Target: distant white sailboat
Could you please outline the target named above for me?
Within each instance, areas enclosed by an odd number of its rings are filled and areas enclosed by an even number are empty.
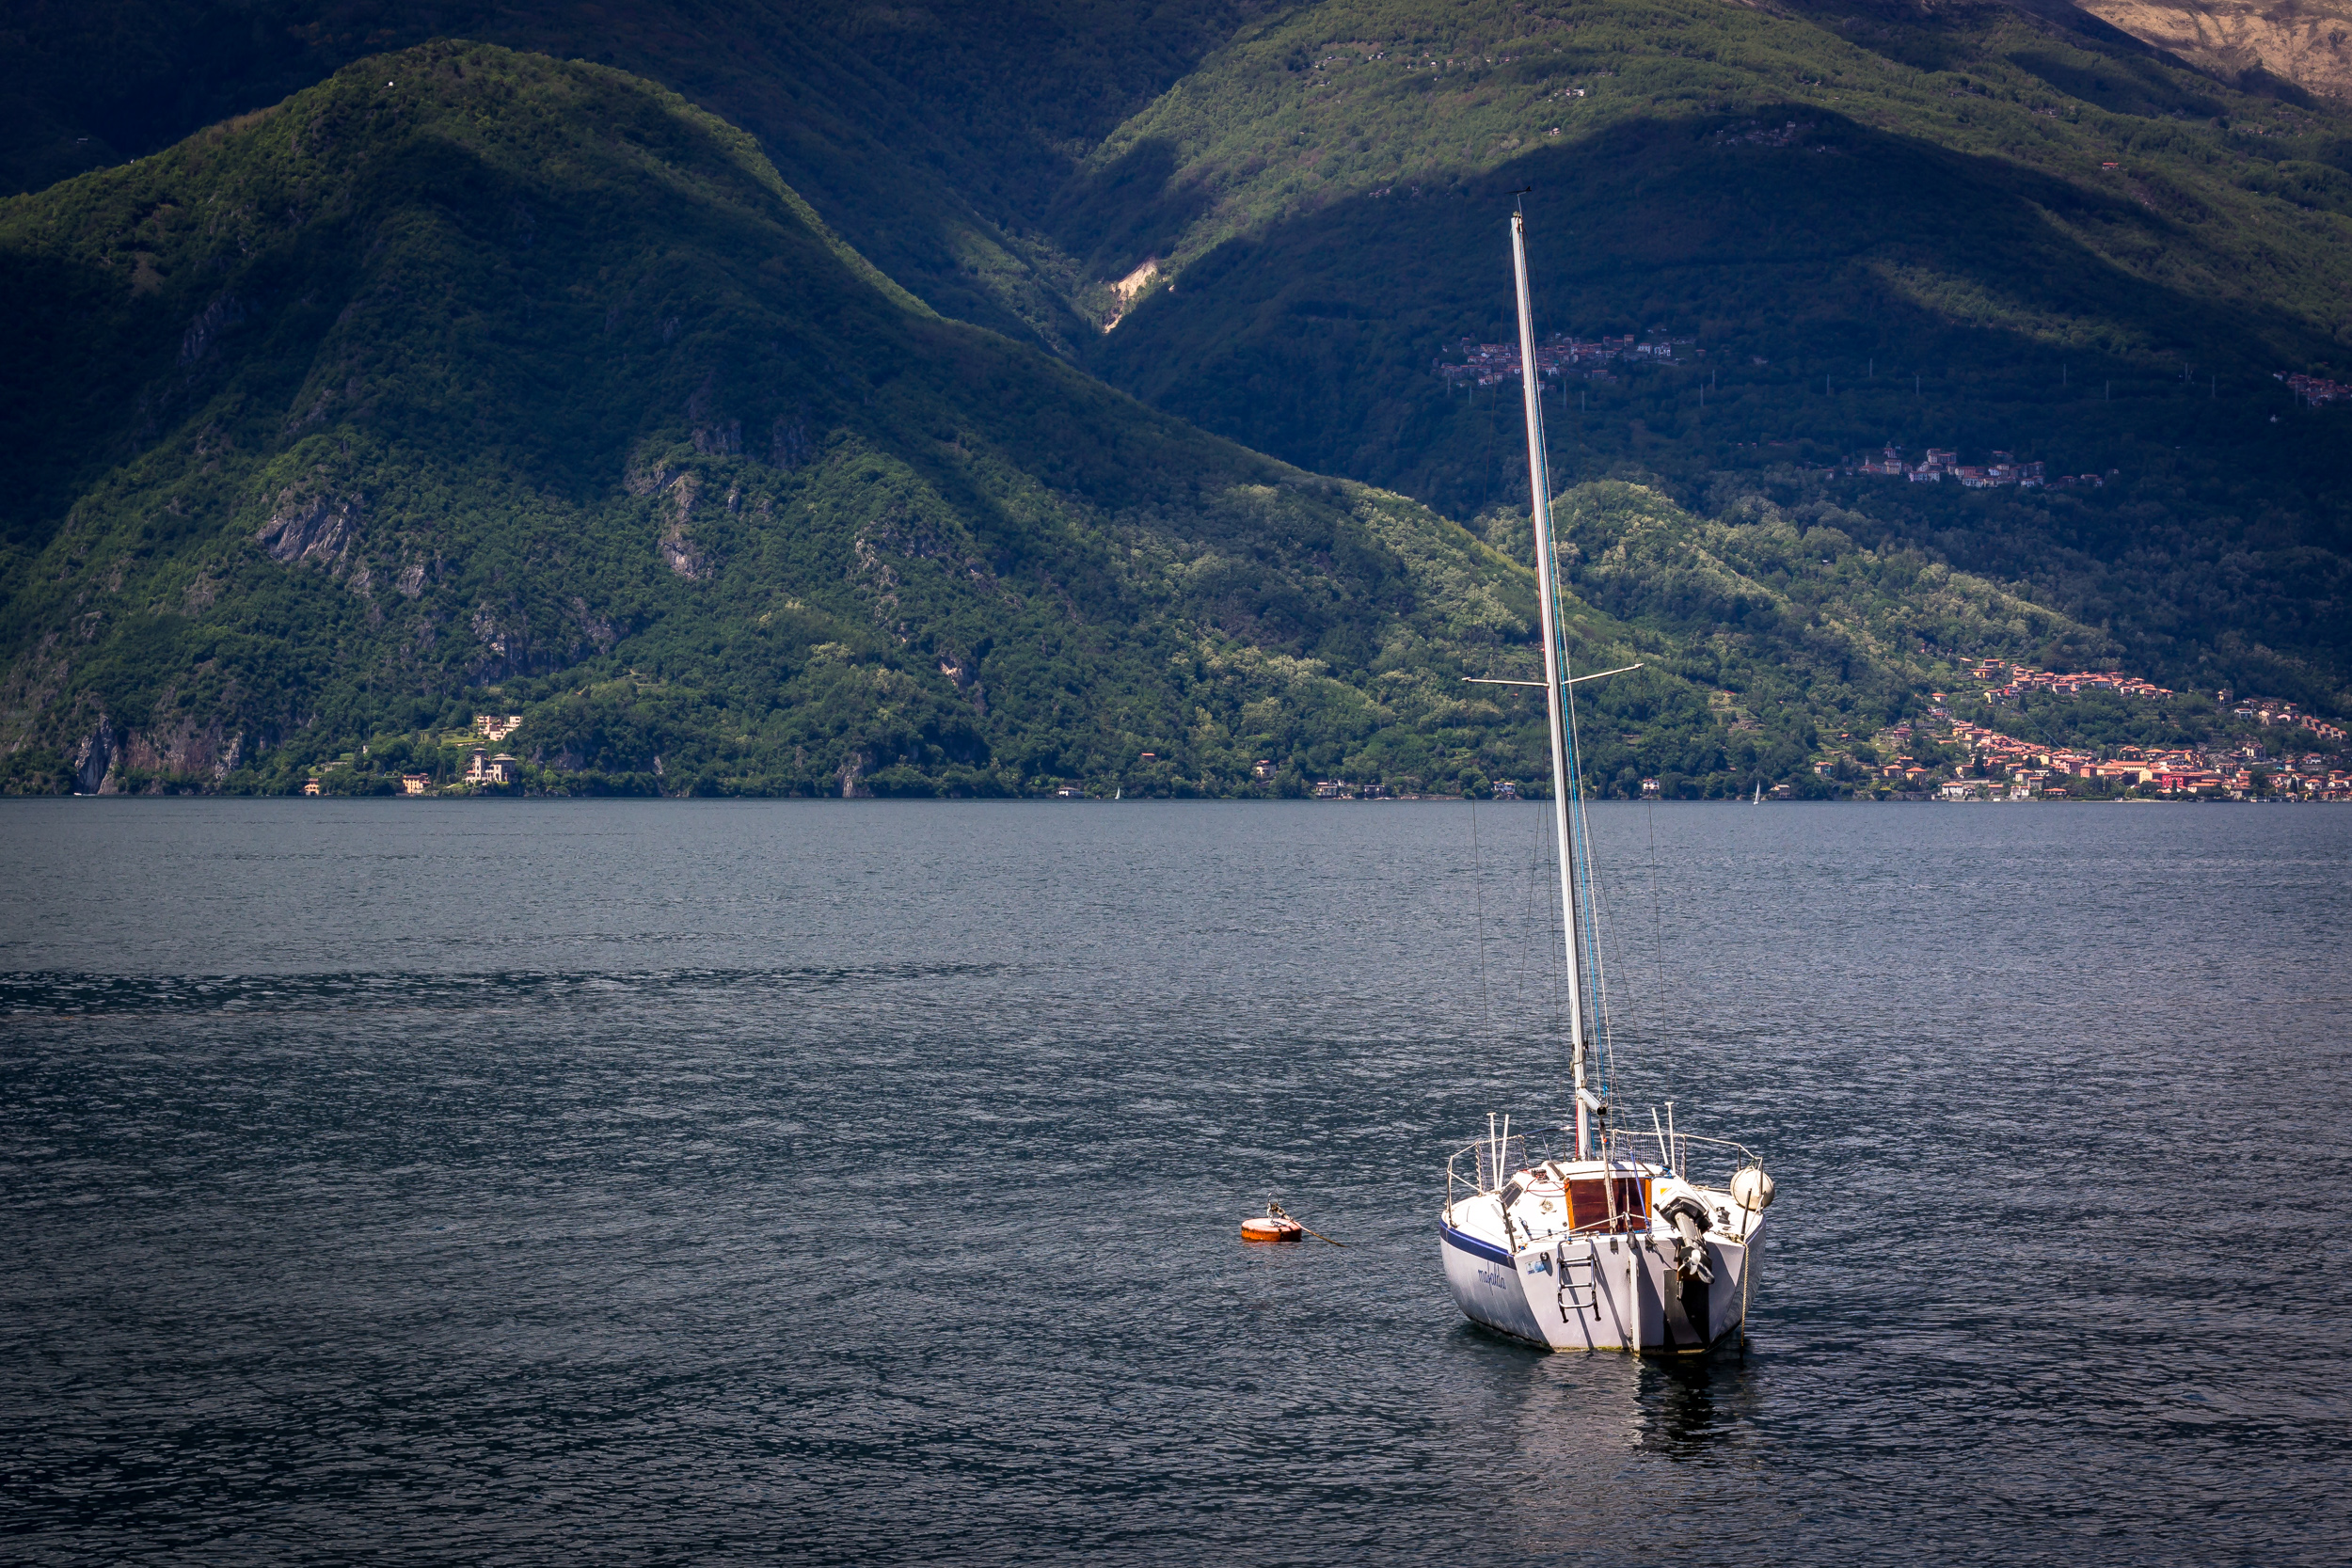
[[[1759,780],[1756,786],[1752,804],[1760,804],[1761,797],[1761,784]]]
[[[1490,682],[1542,687],[1547,698],[1567,985],[1573,1123],[1543,1134],[1513,1133],[1508,1117],[1450,1158],[1438,1241],[1448,1288],[1467,1317],[1499,1332],[1555,1350],[1618,1350],[1640,1354],[1701,1354],[1744,1328],[1774,1182],[1753,1153],[1739,1144],[1683,1133],[1653,1109],[1646,1130],[1622,1126],[1610,1091],[1605,1010],[1600,1007],[1589,845],[1576,756],[1572,686],[1623,671],[1568,674],[1558,608],[1554,550],[1521,213],[1513,214],[1512,231],[1545,677],[1541,682]]]

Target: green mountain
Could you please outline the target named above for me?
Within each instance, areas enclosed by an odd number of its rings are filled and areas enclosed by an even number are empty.
[[[389,789],[408,770],[451,779],[476,711],[516,711],[524,779],[543,788],[780,793],[1295,790],[1319,775],[1457,791],[1541,771],[1539,714],[1461,675],[1533,671],[1524,515],[1495,512],[1485,542],[1406,499],[1302,473],[1157,415],[1038,350],[935,315],[834,237],[739,131],[622,72],[481,46],[429,45],[358,66],[273,109],[0,208],[0,245],[32,369],[8,384],[8,667],[0,722],[9,788]],[[1655,493],[1618,484],[1567,497],[1577,660],[1646,663],[1587,707],[1595,779],[1613,788],[1661,771],[1699,792],[1808,775],[1822,735],[1891,721],[1965,651],[2092,635],[1978,582],[1858,547],[1827,515],[1704,524]],[[1836,559],[1826,594],[1788,558]]]
[[[1145,400],[1293,461],[1393,487],[1464,517],[1509,495],[1513,387],[1463,393],[1434,372],[1457,341],[1508,335],[1503,212],[1527,185],[1536,300],[1547,331],[1687,339],[1673,358],[1572,380],[1554,418],[1555,472],[1643,477],[1708,512],[1745,493],[1835,502],[1869,519],[1857,536],[2028,586],[2047,606],[2113,630],[2123,657],[2180,683],[2256,682],[2342,708],[2352,692],[2345,589],[2352,542],[2346,409],[2304,409],[2275,375],[2352,365],[2352,122],[2339,107],[2257,95],[2198,74],[2082,15],[1993,7],[1731,7],[1706,0],[1622,0],[1576,7],[1323,0],[1236,38],[1097,148],[1060,235],[1104,276],[1153,258],[1158,274],[1089,361]],[[1957,496],[1805,472],[1884,442],[2016,454],[2112,478],[2093,498]]]
[[[1039,789],[1063,778],[1228,788],[1262,755],[1327,770],[1369,749],[1384,770],[1465,776],[1486,756],[1519,767],[1524,721],[1461,705],[1440,670],[1527,635],[1531,584],[1466,533],[1408,501],[1303,475],[1152,413],[1041,352],[936,316],[835,239],[739,131],[621,72],[476,46],[434,45],[358,65],[270,110],[0,208],[0,254],[25,328],[0,421],[8,465],[5,734],[10,785],[284,787],[321,766],[351,788],[453,760],[441,743],[481,705],[529,715],[511,745],[564,786],[803,792]]]
[[[2230,684],[2349,709],[2345,409],[2299,406],[2271,372],[2343,366],[2352,121],[2280,83],[2206,77],[2068,8],[1722,5],[1026,0],[1010,7],[397,5],[102,3],[32,13],[0,66],[0,172],[30,193],[0,207],[0,252],[22,296],[0,404],[8,447],[0,735],[12,788],[116,781],[281,788],[325,765],[332,786],[379,788],[404,765],[453,766],[453,725],[492,706],[529,714],[515,745],[561,787],[755,789],[1248,788],[1252,763],[1442,787],[1537,770],[1528,714],[1463,695],[1457,678],[1529,657],[1515,389],[1463,389],[1436,372],[1458,341],[1507,334],[1503,214],[1526,184],[1545,329],[1683,338],[1676,352],[1554,391],[1552,470],[1576,491],[1579,657],[1641,657],[1602,777],[1673,772],[1697,790],[1805,777],[1840,736],[1912,711],[1974,654],[2106,660],[2180,686]],[[1836,455],[1885,442],[2006,451],[2107,483],[2060,493],[1975,493],[1832,472]],[[635,72],[456,46],[364,56],[453,30]]]
[[[545,0],[243,0],[232,7],[195,0],[90,0],[23,12],[0,53],[0,192],[38,190],[65,176],[165,149],[200,127],[273,103],[360,58],[441,38],[465,38],[612,66],[663,84],[755,135],[782,175],[867,258],[942,311],[1068,352],[1089,334],[1104,291],[1079,274],[1041,225],[1081,155],[1260,9],[1255,0],[947,0],[904,7],[849,0],[681,0],[596,8]]]

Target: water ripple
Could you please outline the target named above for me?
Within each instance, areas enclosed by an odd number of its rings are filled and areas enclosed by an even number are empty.
[[[2352,1350],[2334,1236],[2352,1205],[2352,1153],[2335,1114],[2352,1089],[2352,1013],[2340,978],[2352,813],[1734,807],[1597,813],[1604,866],[1641,865],[1611,958],[1622,1091],[1763,1148],[1783,1184],[1749,1354],[1676,1366],[1538,1354],[1466,1328],[1438,1285],[1433,1225],[1445,1153],[1501,1110],[1529,1119],[1560,1101],[1542,906],[1522,896],[1541,808],[1481,809],[1481,861],[1458,809],[533,805],[328,820],[298,805],[167,802],[101,813],[0,807],[0,1517],[13,1560],[1080,1562],[1419,1564],[1475,1553],[1539,1563],[1979,1560],[2083,1564],[2334,1561],[2352,1439]],[[1272,1196],[1348,1247],[1243,1248],[1234,1225]]]

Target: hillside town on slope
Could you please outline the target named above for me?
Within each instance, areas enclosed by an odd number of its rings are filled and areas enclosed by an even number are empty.
[[[2104,486],[2106,476],[2090,472],[2049,478],[2042,461],[2020,463],[2010,451],[1995,450],[1989,453],[1990,462],[1980,465],[1961,465],[1956,448],[1927,448],[1923,461],[1912,465],[1904,460],[1904,449],[1889,444],[1878,452],[1847,458],[1839,470],[1848,475],[1882,475],[1902,477],[1913,483],[1940,483],[1947,479],[1969,488],[1987,488],[2012,485],[2027,488],[2041,487]]]
[[[2169,698],[2176,693],[2141,679],[2113,672],[2082,672],[2059,673],[1996,659],[1980,659],[1968,666],[1971,676],[1987,684],[1986,700],[1997,704],[2014,701],[2030,689],[2071,695],[2090,691],[2108,691],[2122,695],[2153,699]]]
[[[2352,801],[2352,772],[2344,765],[2345,730],[2282,699],[2237,701],[2226,689],[2215,694],[2231,716],[2286,733],[2272,742],[2241,737],[2204,747],[2063,747],[2025,739],[1952,716],[1941,692],[1926,717],[1879,733],[1873,750],[1894,755],[1871,768],[1880,788],[1949,800],[2064,799],[2090,790],[2106,796],[2124,790],[2147,798]],[[2139,678],[2106,672],[2057,673],[2002,660],[1979,660],[1969,667],[1990,706],[2015,705],[2027,691],[2074,696],[2096,691],[2156,702],[2176,694]],[[1965,750],[1968,759],[1948,769],[1929,768],[1903,750],[1914,740]],[[1815,772],[1826,779],[1865,771],[1851,752],[1815,763]]]
[[[1757,796],[1785,801],[1804,796],[1907,800],[2210,800],[2352,802],[2352,769],[2345,729],[2281,699],[2236,699],[2227,689],[2216,693],[2233,732],[2195,746],[2067,746],[2025,739],[1953,715],[1947,693],[1933,693],[1928,712],[1860,740],[1842,735],[1812,765],[1819,785],[1808,791],[1790,782],[1755,786]],[[2005,660],[1976,660],[1966,666],[1990,707],[2019,706],[2028,692],[2064,698],[2102,695],[2153,704],[2171,701],[2180,694],[2140,678],[2106,671],[2055,672]],[[1454,799],[1376,782],[1327,779],[1308,786],[1314,799],[1338,801]],[[1685,793],[1677,779],[1650,777],[1638,781],[1641,799],[1659,799]],[[1519,800],[1524,786],[1504,779],[1490,786],[1496,800]],[[1254,770],[1259,782],[1272,782],[1279,765],[1266,758]],[[2274,733],[2261,739],[2244,732],[2256,726]],[[1730,729],[1755,730],[1753,721],[1736,721]]]

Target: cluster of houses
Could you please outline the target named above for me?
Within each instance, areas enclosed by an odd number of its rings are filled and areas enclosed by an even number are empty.
[[[2095,473],[2049,477],[2043,462],[2020,463],[2010,451],[1994,451],[1983,465],[1962,465],[1956,449],[1928,448],[1921,462],[1908,463],[1902,448],[1889,444],[1879,451],[1848,458],[1841,468],[1847,474],[1899,476],[1915,483],[1941,483],[1948,479],[1968,488],[1985,488],[2005,486],[2040,487],[2104,486],[2106,477]]]
[[[2262,743],[2248,741],[2230,751],[2120,747],[2108,757],[2090,749],[2046,746],[1961,721],[1950,722],[1949,740],[1967,747],[1973,759],[1935,787],[1937,798],[1949,800],[2065,799],[2083,783],[2106,790],[2137,787],[2161,797],[2217,795],[2239,800],[2265,794],[2275,798],[2352,802],[2352,773],[2318,752],[2272,759]],[[1931,771],[1908,756],[1899,756],[1877,771],[1899,789],[1923,789],[1931,780]],[[1836,764],[1822,761],[1815,768],[1826,775]],[[1910,729],[1891,732],[1896,742]]]
[[[506,784],[519,781],[521,766],[518,759],[507,753],[488,754],[485,747],[470,750],[464,780],[472,784]],[[423,797],[437,792],[433,775],[422,772],[404,772],[400,780],[403,794],[409,797]],[[314,775],[303,784],[301,793],[306,797],[319,798],[324,792],[324,780]]]
[[[2230,751],[2121,747],[2110,759],[2081,749],[2042,747],[1962,721],[1953,725],[1953,738],[1965,742],[1987,772],[2005,774],[2009,799],[2064,795],[2065,789],[2052,780],[2074,778],[2117,786],[2143,786],[2166,797],[2215,792],[2242,800],[2265,788],[2274,795],[2333,800],[2352,800],[2352,773],[2318,752],[2271,759],[2263,744],[2248,741]],[[1943,786],[1942,794],[1964,800],[1994,788],[1992,778],[1977,781],[1963,777]]]
[[[465,781],[474,784],[508,784],[519,780],[520,767],[518,759],[505,752],[488,754],[487,747],[474,747],[469,751]],[[523,721],[522,715],[477,714],[474,720],[475,730],[492,743],[501,741],[519,728]],[[424,789],[411,788],[409,794],[422,794]]]
[[[503,752],[493,753],[487,744],[469,747],[462,781],[472,785],[503,785],[520,782],[522,765],[517,757]],[[492,745],[511,736],[524,722],[522,714],[474,714],[471,730]],[[434,795],[437,786],[432,774],[424,772],[405,772],[400,779],[402,793],[409,798]],[[302,786],[303,795],[315,798],[323,793],[323,780],[313,776]]]
[[[521,765],[516,756],[502,752],[492,753],[486,745],[469,748],[463,781],[476,786],[511,784],[519,781]],[[503,740],[522,725],[523,715],[485,714],[474,715],[473,730],[493,744]],[[405,792],[415,797],[431,793],[434,786],[429,774],[406,774],[403,780]]]
[[[521,765],[516,757],[503,752],[489,754],[485,747],[477,747],[469,750],[463,778],[467,783],[478,785],[513,784],[519,780]],[[429,773],[412,772],[402,774],[403,793],[412,797],[421,797],[435,793],[435,782]]]
[[[1996,658],[1975,661],[1967,668],[1974,678],[1987,683],[1986,701],[1994,703],[2015,702],[2026,691],[2037,690],[2071,695],[2093,690],[2158,701],[2175,696],[2174,692],[2140,678],[2111,672],[2054,673]]]
[[[1985,683],[1984,700],[1994,704],[2013,703],[2026,691],[2038,690],[2069,695],[2096,691],[2148,700],[2170,700],[2176,693],[2139,677],[2110,672],[2053,673],[2000,658],[1972,660],[1965,666],[1973,678]],[[2341,747],[2348,735],[2344,727],[2310,713],[2292,701],[2273,698],[2236,698],[2229,689],[2217,690],[2216,699],[2236,717],[2253,720],[2265,727],[2282,726],[2308,730],[2318,740]]]
[[[1621,360],[1674,360],[1677,345],[1692,345],[1695,340],[1658,338],[1640,342],[1630,334],[1620,337],[1604,337],[1591,341],[1558,336],[1535,348],[1536,366],[1539,375],[1555,378],[1569,373],[1608,380],[1607,364]],[[1453,349],[1464,358],[1460,364],[1433,359],[1433,370],[1450,384],[1468,382],[1481,388],[1521,377],[1520,350],[1517,342],[1482,343],[1464,338]]]
[[[2338,402],[2352,402],[2352,386],[2312,375],[2287,372],[2274,372],[2274,377],[2285,383],[2300,401],[2310,406],[2315,407]]]
[[[2317,738],[2341,746],[2346,738],[2346,729],[2301,709],[2293,702],[2268,698],[2249,698],[2233,703],[2233,693],[2225,688],[2217,693],[2217,700],[2237,717],[2253,719],[2265,727],[2282,726],[2310,730]]]

